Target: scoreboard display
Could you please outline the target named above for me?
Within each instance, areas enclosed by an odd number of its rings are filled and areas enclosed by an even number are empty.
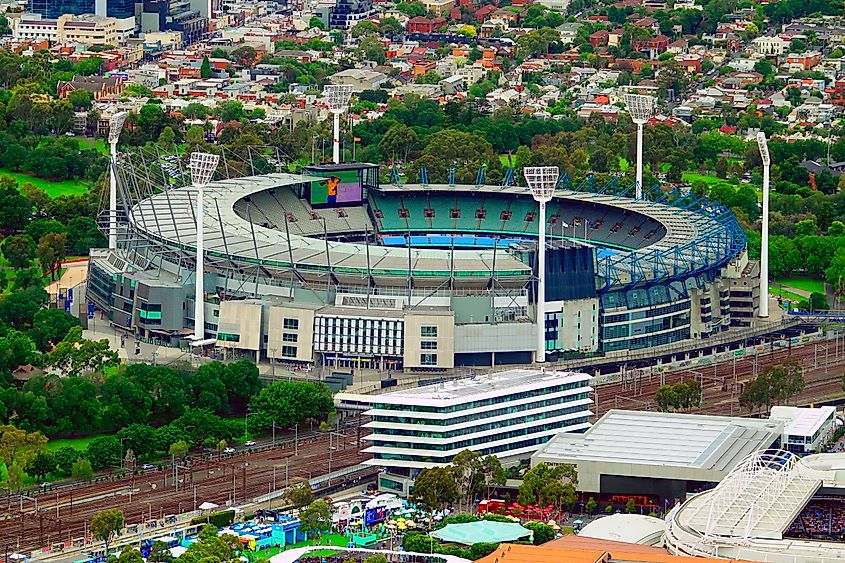
[[[304,171],[308,176],[321,178],[307,183],[305,198],[312,207],[335,207],[360,205],[364,202],[370,189],[378,189],[378,166],[364,163],[343,163],[339,164],[326,164],[306,166]]]

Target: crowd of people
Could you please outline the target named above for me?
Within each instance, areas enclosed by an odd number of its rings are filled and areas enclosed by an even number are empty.
[[[814,500],[809,503],[787,529],[784,535],[795,537],[816,537],[845,538],[845,500],[823,499],[825,500]]]

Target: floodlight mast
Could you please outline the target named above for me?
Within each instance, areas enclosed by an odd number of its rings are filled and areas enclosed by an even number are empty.
[[[637,153],[636,176],[636,199],[642,199],[643,155],[643,139],[644,125],[652,115],[654,106],[654,99],[652,96],[633,94],[625,94],[624,99],[625,103],[633,121],[637,126]]]
[[[544,362],[546,352],[545,329],[545,280],[546,274],[545,270],[546,234],[546,204],[552,199],[559,174],[559,168],[555,166],[547,166],[543,167],[525,167],[523,173],[531,191],[533,199],[539,204],[538,225],[537,266],[537,280],[536,316],[537,332],[535,362]]]
[[[768,309],[768,276],[769,214],[770,169],[771,159],[767,143],[767,139],[765,133],[761,131],[757,133],[756,138],[763,166],[763,190],[762,213],[761,240],[760,277],[760,300],[758,312],[758,317],[765,318],[769,316]]]
[[[204,322],[204,237],[203,229],[204,205],[203,201],[204,189],[211,180],[218,164],[219,156],[207,153],[195,152],[190,156],[189,167],[191,174],[193,188],[197,191],[196,202],[196,240],[197,250],[195,282],[194,341],[202,341],[205,335]]]
[[[349,85],[327,85],[324,90],[328,105],[333,117],[333,163],[340,164],[340,115],[347,111],[349,102],[352,92],[352,87]]]
[[[115,250],[117,243],[117,185],[116,176],[117,154],[117,146],[120,134],[128,114],[125,112],[120,112],[113,115],[109,121],[109,131],[108,140],[110,148],[110,173],[109,196],[109,249]]]

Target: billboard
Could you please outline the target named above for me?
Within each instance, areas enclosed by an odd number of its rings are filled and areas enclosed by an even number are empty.
[[[350,205],[361,203],[363,199],[363,192],[359,170],[338,170],[318,173],[315,175],[324,176],[325,179],[311,182],[310,189],[309,203],[313,206],[327,206]]]

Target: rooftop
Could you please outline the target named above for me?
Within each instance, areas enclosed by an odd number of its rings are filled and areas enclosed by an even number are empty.
[[[824,406],[816,408],[803,408],[787,406],[776,406],[772,408],[770,418],[780,420],[784,420],[784,433],[793,436],[813,436],[821,427],[828,420],[835,415],[836,408],[832,406]]]
[[[751,453],[767,447],[781,434],[782,424],[776,421],[690,414],[610,410],[585,433],[577,435],[562,433],[552,439],[534,455],[540,458],[558,458],[572,464],[581,461],[602,461],[612,463],[633,463],[643,465],[667,465],[726,471]]]
[[[420,404],[443,407],[459,402],[466,402],[561,384],[591,381],[591,376],[581,373],[557,371],[545,371],[533,369],[515,369],[466,378],[373,396],[366,396],[367,401],[373,403],[405,405]],[[584,390],[590,389],[585,386]]]

